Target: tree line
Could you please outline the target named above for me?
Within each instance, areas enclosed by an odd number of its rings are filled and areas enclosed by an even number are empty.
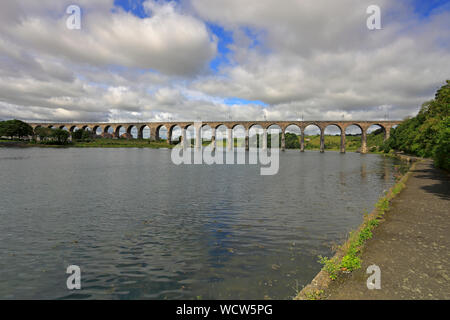
[[[437,91],[433,100],[425,102],[416,116],[407,119],[391,132],[390,138],[384,143],[383,148],[384,152],[388,152],[391,150],[403,151],[406,153],[422,157],[429,157],[434,159],[435,166],[450,170],[450,80],[447,80],[445,84]]]
[[[20,120],[9,120],[0,122],[0,137],[9,137],[11,140],[16,139],[20,140],[26,138],[36,136],[40,138],[41,143],[48,144],[53,144],[64,145],[69,143],[69,139],[71,134],[65,130],[60,129],[42,128],[44,127],[37,128],[33,132],[33,128],[28,124]]]

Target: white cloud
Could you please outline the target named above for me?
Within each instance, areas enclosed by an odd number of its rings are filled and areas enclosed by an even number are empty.
[[[216,43],[211,37],[204,23],[190,16],[178,12],[172,4],[157,4],[148,0],[147,7],[152,9],[152,16],[144,19],[140,19],[128,13],[121,11],[113,14],[100,10],[86,10],[82,17],[82,25],[81,30],[69,30],[66,26],[67,15],[61,15],[57,17],[41,14],[41,10],[35,12],[33,7],[16,23],[2,24],[1,28],[5,36],[34,52],[60,57],[71,62],[102,66],[114,65],[134,68],[155,70],[162,73],[178,75],[191,75],[203,69],[216,53]],[[47,1],[46,5],[50,13],[53,9],[55,1]],[[59,10],[65,10],[58,5]]]
[[[420,20],[409,6],[398,2],[379,1],[383,14],[383,31],[369,31],[366,27],[366,9],[370,1],[351,0],[331,2],[307,0],[303,1],[284,1],[278,4],[268,0],[237,1],[192,0],[192,6],[203,19],[222,25],[234,32],[236,40],[230,47],[234,52],[234,64],[223,68],[221,77],[213,76],[197,80],[192,87],[211,95],[226,96],[231,92],[238,97],[253,100],[261,100],[273,106],[268,112],[274,117],[291,117],[300,110],[309,116],[321,119],[334,117],[338,114],[347,114],[347,118],[382,118],[385,114],[379,112],[379,106],[390,105],[390,117],[401,118],[416,112],[420,104],[431,97],[436,89],[450,73],[450,54],[448,45],[450,38],[443,30],[449,30],[450,13],[446,10],[426,20]],[[248,45],[242,28],[249,28],[257,34],[263,35],[264,46],[254,48]]]
[[[349,0],[336,1],[296,0],[275,1],[265,0],[187,0],[179,4],[148,0],[144,6],[150,17],[141,19],[114,7],[113,0],[90,1],[82,0],[76,1],[82,9],[82,29],[78,31],[67,30],[65,9],[73,1],[45,0],[41,1],[22,0],[0,2],[0,118],[77,120],[190,119],[239,119],[263,119],[263,109],[269,119],[295,119],[303,114],[306,119],[381,119],[388,112],[391,119],[414,114],[422,102],[433,97],[435,91],[450,74],[450,32],[450,8],[435,11],[427,18],[419,17],[414,11],[409,0],[399,1],[378,0],[382,13],[382,31],[369,31],[366,27],[366,8],[373,1]],[[230,44],[229,63],[222,64],[217,73],[207,70],[209,62],[216,56],[218,40],[207,27],[207,22],[219,25],[232,33],[234,42]],[[257,104],[228,105],[224,102],[230,97],[263,101],[271,106],[264,108]]]

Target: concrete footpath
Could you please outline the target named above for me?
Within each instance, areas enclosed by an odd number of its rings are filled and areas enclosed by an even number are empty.
[[[325,299],[369,299],[450,299],[450,176],[447,172],[434,168],[431,161],[424,161],[417,164],[406,184],[406,188],[392,200],[391,208],[384,216],[385,220],[374,230],[372,239],[368,240],[362,254],[362,268],[342,277],[331,283],[325,293]],[[381,268],[381,289],[368,290],[366,283],[369,276],[366,272],[367,267],[374,264]]]

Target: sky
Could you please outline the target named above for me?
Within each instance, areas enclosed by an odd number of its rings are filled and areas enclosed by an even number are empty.
[[[436,91],[450,76],[450,1],[434,0],[336,0],[180,0],[176,1],[150,0],[6,0],[0,2],[0,119],[21,119],[31,121],[84,121],[245,120],[399,120],[415,115],[425,101],[432,99]],[[381,30],[368,30],[366,22],[370,15],[365,12],[371,4],[381,8]],[[71,15],[65,11],[70,4],[81,7],[80,29],[69,29],[66,24]]]

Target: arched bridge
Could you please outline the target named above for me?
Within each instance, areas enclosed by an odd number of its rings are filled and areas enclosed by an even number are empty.
[[[232,130],[239,125],[245,129],[246,140],[246,148],[248,151],[248,142],[249,130],[254,126],[259,126],[262,128],[264,137],[267,137],[267,129],[272,126],[277,125],[281,130],[281,149],[285,150],[285,137],[286,129],[291,126],[297,126],[301,131],[300,149],[304,152],[305,142],[305,129],[309,126],[316,126],[320,131],[320,151],[324,152],[325,147],[324,142],[325,129],[330,126],[335,126],[340,130],[341,136],[341,152],[345,152],[345,131],[347,127],[354,125],[361,129],[361,153],[367,153],[367,129],[375,124],[383,129],[385,139],[389,138],[391,129],[395,126],[401,123],[401,121],[203,121],[200,126],[193,121],[187,122],[182,122],[171,121],[169,122],[150,122],[118,123],[97,123],[93,122],[77,123],[54,122],[32,123],[28,123],[35,129],[40,127],[53,128],[65,128],[71,132],[78,130],[90,130],[95,133],[107,134],[112,131],[112,138],[118,138],[122,129],[131,136],[131,130],[137,129],[138,134],[138,138],[143,138],[143,132],[146,127],[150,130],[150,140],[155,141],[160,141],[159,129],[163,127],[167,128],[167,139],[170,144],[174,128],[179,127],[182,133],[181,135],[182,139],[186,139],[186,131],[190,126],[194,127],[196,139],[195,143],[198,148],[201,144],[201,131],[203,127],[208,126],[211,128],[211,139],[215,146],[216,129],[221,126],[226,126],[228,133],[228,139],[232,139]],[[263,138],[263,146],[268,142]]]

